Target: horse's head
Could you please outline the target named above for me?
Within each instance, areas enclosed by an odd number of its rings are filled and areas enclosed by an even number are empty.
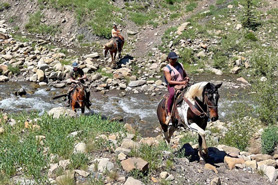
[[[85,105],[85,101],[84,103],[85,99],[85,91],[83,86],[82,85],[78,85],[76,89],[77,95],[77,101],[80,107],[84,107]]]
[[[218,84],[219,85],[215,85],[212,83],[208,83],[205,87],[203,93],[204,103],[207,105],[211,121],[214,121],[218,120],[218,100],[220,96],[219,97],[218,89],[221,87],[222,83]]]

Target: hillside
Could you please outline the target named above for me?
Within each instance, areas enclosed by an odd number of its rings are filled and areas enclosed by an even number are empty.
[[[4,109],[0,113],[0,184],[126,184],[212,184],[278,184],[278,166],[278,124],[278,96],[277,91],[278,61],[278,2],[274,0],[146,0],[139,1],[131,0],[4,0],[0,4],[0,80],[1,86],[0,101],[16,94],[18,99],[28,98],[43,88],[51,96],[66,92],[72,62],[77,61],[89,79],[85,84],[96,98],[102,97],[107,102],[110,96],[116,96],[120,98],[109,102],[116,105],[121,97],[131,97],[129,103],[133,103],[133,96],[143,100],[143,106],[134,110],[139,112],[145,105],[159,101],[167,90],[162,78],[162,69],[167,64],[165,60],[169,51],[176,51],[191,80],[202,79],[215,83],[223,82],[220,93],[228,92],[222,103],[222,108],[229,108],[230,113],[224,123],[221,117],[219,121],[207,123],[206,137],[209,147],[209,157],[204,162],[198,155],[197,134],[180,128],[174,135],[169,146],[164,142],[158,122],[154,128],[138,116],[130,118],[123,113],[112,118],[107,115],[89,114],[77,116],[75,112],[65,108],[55,108],[51,111],[54,115],[67,113],[65,117],[53,118],[50,113],[26,112],[10,112]],[[117,70],[110,67],[111,59],[102,57],[102,45],[109,41],[112,23],[118,23],[126,42],[123,51],[124,58],[118,61]],[[13,82],[24,83],[18,92],[8,92]],[[32,86],[32,92],[28,91],[21,95],[25,86]],[[143,137],[141,132],[145,132],[154,137]],[[57,105],[63,104],[64,100],[54,100]],[[141,124],[150,130],[139,129]],[[92,105],[96,110],[103,105]],[[250,7],[246,8],[249,1]]]

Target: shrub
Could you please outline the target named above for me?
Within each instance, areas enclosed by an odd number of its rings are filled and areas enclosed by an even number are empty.
[[[252,32],[248,32],[245,34],[245,38],[252,41],[257,41],[258,40],[254,33]]]
[[[0,3],[0,12],[6,9],[9,9],[11,7],[9,3],[5,2],[4,3]]]
[[[221,142],[221,143],[238,148],[241,150],[245,150],[248,144],[248,142],[253,134],[254,134],[255,130],[254,126],[256,125],[256,120],[249,118],[245,117],[244,119],[236,119],[232,122],[231,126]]]
[[[71,155],[70,162],[71,162],[70,166],[74,169],[78,169],[84,165],[86,165],[89,161],[88,157],[84,154],[82,153],[79,153]]]
[[[271,126],[271,127],[266,128],[262,134],[261,138],[262,148],[263,153],[270,154],[273,152],[275,147],[278,143],[278,127]]]
[[[253,0],[246,0],[245,6],[245,10],[242,21],[243,26],[245,27],[253,30],[256,31],[258,26],[260,26],[260,23],[258,21],[254,12],[254,5]]]
[[[11,73],[16,75],[20,73],[20,71],[19,66],[17,66],[13,67],[10,63],[8,66],[8,69]]]
[[[190,63],[190,64],[195,62],[196,60],[196,58],[194,56],[193,50],[188,48],[184,48],[181,52],[180,50],[180,54],[179,54],[181,58],[183,64],[184,63]]]

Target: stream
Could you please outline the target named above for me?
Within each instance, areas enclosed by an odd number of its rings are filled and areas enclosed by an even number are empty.
[[[109,118],[114,118],[121,119],[125,122],[133,124],[138,129],[140,134],[145,137],[150,136],[159,135],[158,131],[159,123],[156,114],[156,108],[162,96],[166,91],[166,87],[165,90],[161,95],[153,96],[147,95],[143,93],[135,94],[131,94],[127,93],[127,95],[123,97],[118,97],[119,91],[110,91],[104,95],[98,92],[91,92],[91,100],[92,104],[91,108],[94,113],[97,113]],[[66,89],[55,88],[46,86],[44,87],[39,87],[36,83],[24,82],[12,82],[0,83],[1,92],[0,93],[0,108],[5,112],[14,113],[24,111],[28,112],[31,111],[38,111],[39,115],[41,115],[52,108],[57,107],[65,106],[66,101],[62,98],[57,100],[52,100],[52,97],[66,92]],[[235,76],[218,76],[210,74],[204,75],[199,76],[192,76],[191,81],[199,82],[210,78],[212,83],[218,83],[223,82],[222,86],[219,90],[220,97],[219,102],[219,121],[227,121],[227,116],[233,112],[233,104],[239,101],[249,101],[244,98],[233,98],[233,97],[244,93],[244,86],[241,82],[237,82]],[[14,95],[14,92],[19,91],[20,87],[26,89],[27,95],[22,97]]]

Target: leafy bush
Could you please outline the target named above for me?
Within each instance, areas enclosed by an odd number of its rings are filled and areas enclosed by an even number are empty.
[[[256,125],[256,120],[249,118],[245,117],[244,119],[236,119],[233,121],[229,130],[221,141],[224,144],[238,148],[241,150],[245,150],[248,144],[248,142],[253,134],[254,134],[255,130],[254,126]]]
[[[245,38],[250,40],[253,41],[257,41],[258,39],[253,32],[248,32],[245,34]]]
[[[278,127],[271,126],[271,127],[266,128],[262,134],[261,138],[262,148],[263,153],[271,154],[274,150],[275,147],[278,143]]]
[[[71,162],[70,166],[74,169],[78,169],[84,165],[86,165],[89,161],[88,157],[84,154],[82,153],[79,153],[71,155],[70,162]]]
[[[183,64],[184,63],[190,63],[190,64],[194,63],[196,59],[195,59],[194,55],[193,50],[188,48],[184,48],[181,52],[180,50],[180,54],[179,54],[181,58]]]

